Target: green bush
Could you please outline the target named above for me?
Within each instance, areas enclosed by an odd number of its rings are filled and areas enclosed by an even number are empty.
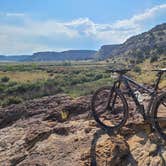
[[[135,65],[136,64],[136,60],[134,59],[130,59],[129,62],[130,64]]]
[[[22,99],[19,97],[11,96],[9,97],[4,100],[3,100],[1,105],[3,106],[1,107],[5,107],[12,104],[18,104],[22,102]]]
[[[133,72],[140,73],[141,73],[141,68],[139,66],[135,66],[133,70],[135,71]]]
[[[8,83],[8,87],[12,87],[18,84],[16,83],[18,82],[12,81],[11,81]]]
[[[103,74],[96,74],[94,78],[94,80],[98,80],[103,78]]]
[[[153,55],[150,60],[150,64],[151,63],[158,61],[158,56],[157,55]]]
[[[9,77],[5,76],[1,78],[1,82],[7,82],[11,79]]]
[[[143,63],[144,61],[144,59],[142,58],[138,58],[136,61],[137,64]]]
[[[162,55],[160,54],[164,54],[164,50],[165,52],[164,48],[157,47],[157,54]]]
[[[6,85],[2,83],[0,83],[0,92],[3,92],[6,87]]]

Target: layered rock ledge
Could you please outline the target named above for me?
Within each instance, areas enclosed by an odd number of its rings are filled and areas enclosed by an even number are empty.
[[[166,165],[166,147],[163,142],[151,128],[149,124],[144,122],[141,116],[135,112],[132,101],[129,103],[130,109],[130,116],[125,126],[120,130],[119,134],[105,133],[96,123],[91,116],[90,111],[90,102],[91,96],[87,96],[74,99],[64,94],[58,94],[58,95],[46,97],[29,101],[18,105],[14,105],[0,109],[0,166],[79,166],[96,166],[162,166]]]

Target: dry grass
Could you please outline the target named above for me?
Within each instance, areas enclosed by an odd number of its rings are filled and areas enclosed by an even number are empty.
[[[48,73],[42,71],[28,72],[30,71],[21,72],[15,71],[17,72],[13,72],[7,71],[9,72],[4,72],[0,71],[0,78],[6,76],[10,78],[10,80],[22,83],[23,82],[32,82],[38,80],[45,80],[49,77]]]
[[[137,80],[138,82],[147,84],[152,85],[155,83],[157,76],[156,77],[156,72],[152,71],[151,70],[155,69],[160,68],[160,62],[155,62],[152,64],[148,58],[147,60],[146,60],[142,63],[138,65],[141,69],[142,70],[141,73],[142,74],[140,74],[133,72],[130,73],[135,80],[136,78],[136,82]],[[159,88],[166,88],[166,79],[164,78],[163,78],[160,83],[159,86]]]
[[[163,89],[163,88],[166,89],[166,79],[164,80],[162,80],[159,86],[159,87]]]

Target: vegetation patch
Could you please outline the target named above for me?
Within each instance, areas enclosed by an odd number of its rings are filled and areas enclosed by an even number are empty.
[[[122,58],[124,57],[113,58],[106,61],[96,61],[98,62],[90,61],[65,62],[49,63],[39,63],[33,64],[29,63],[25,64],[20,63],[16,64],[4,64],[0,66],[0,100],[1,98],[0,106],[6,106],[12,104],[16,104],[26,100],[37,98],[44,96],[54,95],[61,92],[66,93],[73,97],[83,96],[86,95],[91,94],[98,88],[105,85],[111,85],[114,79],[110,76],[113,75],[105,70],[105,69],[109,67],[117,69],[126,68],[132,68],[133,70],[127,74],[131,75],[130,76],[138,82],[143,83],[150,85],[154,85],[154,81],[156,78],[156,73],[149,71],[155,68],[161,68],[165,67],[166,63],[166,59],[162,56],[156,61],[151,62],[151,58],[149,58],[140,63],[140,60],[138,64],[138,62],[132,58]],[[160,88],[165,88],[166,84],[166,78],[164,75],[161,81]]]

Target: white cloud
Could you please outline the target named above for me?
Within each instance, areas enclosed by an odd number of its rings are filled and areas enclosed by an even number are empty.
[[[146,10],[145,12],[141,14],[135,15],[129,19],[126,19],[118,21],[114,24],[115,29],[117,26],[117,28],[122,27],[131,27],[131,28],[133,27],[134,28],[138,26],[140,26],[138,25],[142,23],[140,22],[144,22],[144,21],[155,17],[155,15],[160,14],[162,12],[164,12],[166,15],[166,4],[162,4]]]
[[[0,16],[7,17],[25,17],[27,15],[24,13],[14,13],[6,12],[8,13],[0,12]]]
[[[9,17],[24,17],[26,15],[23,13],[6,13],[6,16]]]
[[[38,21],[35,20],[23,13],[0,13],[0,17],[7,17],[9,22],[4,22],[0,20],[0,54],[30,53],[31,52],[45,50],[58,50],[62,48],[77,48],[77,45],[84,45],[88,47],[87,40],[95,45],[122,43],[129,37],[138,34],[148,29],[144,28],[151,23],[151,20],[157,19],[161,16],[164,16],[166,13],[166,4],[162,4],[164,5],[159,5],[147,10],[143,13],[135,15],[129,19],[119,20],[111,24],[100,24],[94,22],[88,18],[81,18],[69,21],[70,22],[61,22],[56,20]],[[16,24],[12,23],[12,22],[14,20]],[[10,16],[12,18],[10,23]],[[18,19],[19,19],[19,23],[17,24]]]

